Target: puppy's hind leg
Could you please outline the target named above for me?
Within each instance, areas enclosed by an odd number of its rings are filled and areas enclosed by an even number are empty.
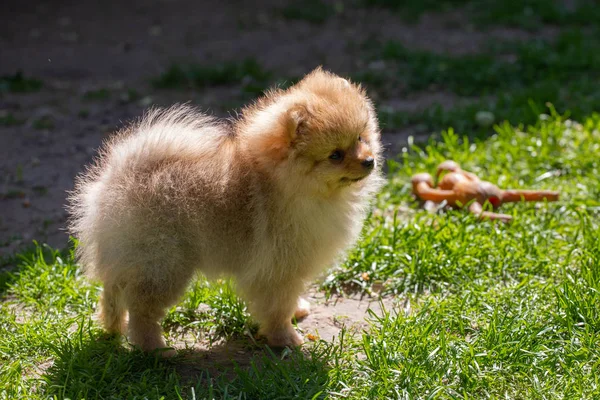
[[[152,290],[152,285],[145,285],[140,282],[128,287],[126,299],[129,312],[129,321],[128,328],[130,341],[135,345],[140,347],[142,351],[149,352],[160,349],[165,349],[167,346],[162,334],[162,328],[159,321],[166,315],[166,305],[162,302],[159,291]],[[172,349],[161,351],[162,357],[170,357],[176,355],[176,351]]]
[[[162,334],[161,320],[166,314],[167,308],[175,304],[182,295],[191,277],[192,270],[181,269],[176,273],[165,274],[160,277],[152,277],[149,270],[139,272],[137,281],[131,281],[125,289],[125,299],[129,315],[128,331],[131,342],[140,347],[143,351],[150,352],[161,349],[161,356],[170,357],[177,354],[174,349],[164,350],[167,346]],[[165,272],[173,269],[163,268]]]
[[[165,341],[162,335],[162,328],[159,321],[166,315],[165,309],[155,304],[146,304],[140,307],[130,308],[129,315],[129,337],[132,343],[138,346],[145,352],[150,352],[161,349],[166,349],[161,352],[162,357],[171,357],[177,354],[174,349],[168,349]]]
[[[99,311],[98,316],[106,331],[112,334],[119,334],[124,333],[126,324],[125,320],[126,312],[122,289],[117,284],[110,282],[106,282],[100,297],[99,306]]]

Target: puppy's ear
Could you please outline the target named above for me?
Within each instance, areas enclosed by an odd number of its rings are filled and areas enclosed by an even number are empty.
[[[300,134],[305,126],[308,116],[308,112],[305,106],[301,105],[295,105],[288,110],[284,115],[285,120],[284,123],[289,138],[293,140]]]
[[[281,113],[278,120],[279,124],[278,129],[274,130],[266,130],[270,134],[258,135],[251,141],[253,149],[256,149],[257,160],[264,164],[275,163],[282,161],[286,158],[294,141],[298,136],[303,131],[308,113],[305,106],[296,104]]]

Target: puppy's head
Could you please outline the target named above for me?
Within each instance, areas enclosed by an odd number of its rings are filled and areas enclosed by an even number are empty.
[[[277,129],[269,129],[265,126],[255,137],[261,148],[261,153],[282,177],[300,188],[310,185],[311,191],[317,191],[325,194],[354,187],[360,187],[369,176],[376,175],[380,165],[380,135],[376,116],[372,104],[361,87],[319,68],[287,90],[276,93],[271,104],[266,108],[271,124]]]

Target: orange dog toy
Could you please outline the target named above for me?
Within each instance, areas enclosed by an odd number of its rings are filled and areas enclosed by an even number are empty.
[[[461,208],[469,203],[469,211],[483,218],[500,220],[504,222],[510,222],[512,217],[505,214],[483,211],[483,205],[486,201],[490,203],[494,209],[507,202],[531,201],[558,201],[559,193],[555,191],[535,190],[502,190],[492,183],[480,180],[475,174],[462,170],[456,162],[448,160],[441,163],[437,169],[436,180],[442,173],[446,173],[439,182],[438,187],[434,187],[433,180],[429,173],[420,173],[413,176],[412,181],[413,193],[422,200],[440,203],[445,201],[449,206]]]

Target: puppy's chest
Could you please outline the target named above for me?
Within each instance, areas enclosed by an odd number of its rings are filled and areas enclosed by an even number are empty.
[[[338,251],[348,240],[353,228],[353,223],[348,212],[341,207],[333,207],[329,205],[310,204],[298,207],[291,213],[288,226],[284,228],[283,236],[288,236],[287,239],[300,253],[312,255],[317,255],[323,252]]]

